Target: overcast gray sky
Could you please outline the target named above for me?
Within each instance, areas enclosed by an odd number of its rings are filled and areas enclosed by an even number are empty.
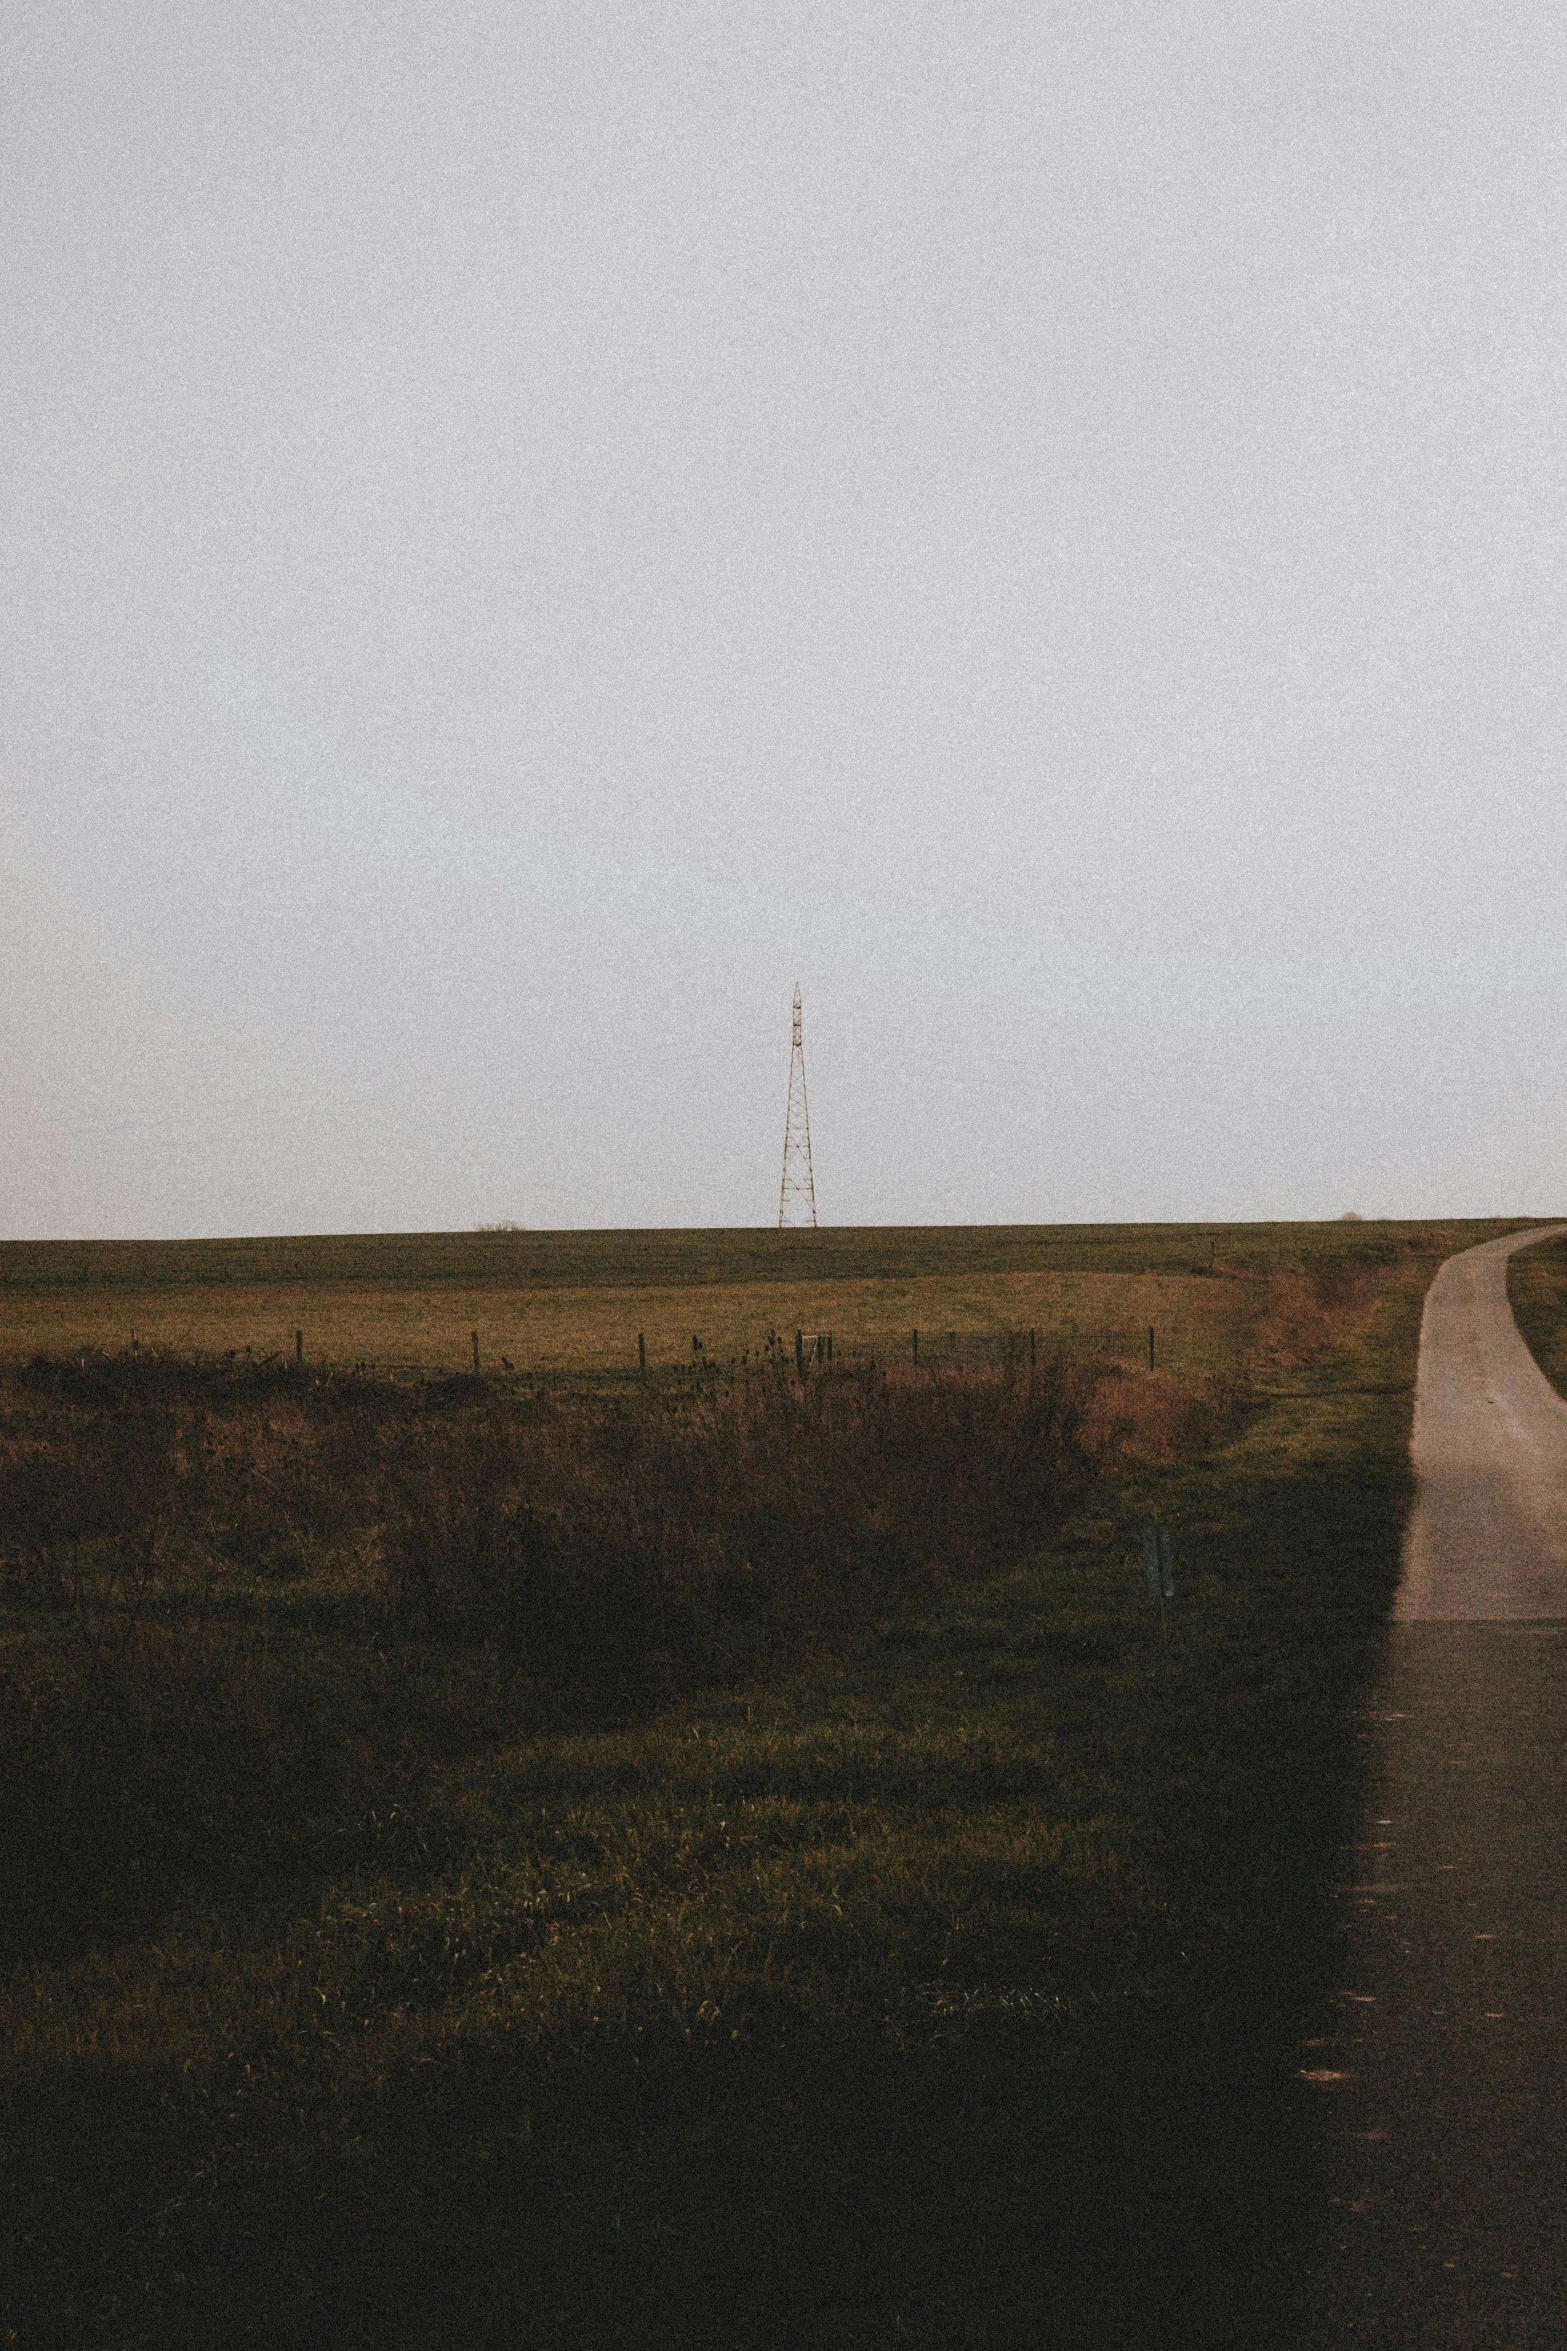
[[[17,1236],[769,1221],[776,1213],[793,982],[801,982],[822,1220],[836,1223],[1551,1211],[1567,1203],[1562,625],[1567,283],[1567,13],[1552,5],[1381,0],[505,4],[497,0],[12,0],[0,55],[0,361],[2,392],[0,1231]]]

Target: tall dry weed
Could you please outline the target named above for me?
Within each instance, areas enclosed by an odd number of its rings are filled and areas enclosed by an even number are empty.
[[[419,1387],[141,1357],[35,1364],[0,1380],[0,1585],[11,1635],[0,1647],[0,1871],[9,1889],[0,1952],[62,1955],[144,1931],[177,1898],[220,1902],[287,1882],[327,1816],[352,1851],[381,1849],[363,1790],[397,1777],[404,1738],[425,1739],[449,1701],[420,1690],[461,1682],[461,1717],[508,1730],[624,1718],[683,1691],[765,1677],[835,1645],[912,1598],[1017,1558],[1046,1537],[1096,1473],[1192,1432],[1173,1393],[1067,1358],[965,1370],[796,1369],[775,1355],[730,1377],[702,1371],[627,1391],[514,1394],[472,1379]],[[345,1673],[342,1642],[314,1639],[316,1625],[351,1635],[357,1663]]]
[[[522,1414],[495,1400],[401,1434],[385,1490],[384,1549],[393,1609],[441,1634],[504,1643],[546,1675],[586,1671],[611,1680],[649,1673],[666,1684],[766,1669],[802,1647],[832,1638],[911,1587],[980,1570],[1042,1538],[1093,1469],[1081,1432],[1096,1374],[1066,1362],[980,1374],[891,1375],[865,1367],[798,1376],[768,1361],[733,1378],[701,1377],[624,1397],[567,1400]]]
[[[92,1592],[103,1621],[132,1622],[136,1590],[279,1577],[350,1595],[389,1631],[501,1648],[542,1680],[596,1682],[608,1690],[764,1671],[933,1581],[976,1574],[1040,1541],[1115,1444],[1095,1413],[1103,1369],[1061,1358],[975,1370],[812,1369],[803,1377],[776,1356],[724,1376],[704,1370],[628,1392],[512,1395],[468,1379],[420,1388],[141,1358],[29,1366],[0,1393],[0,1564],[13,1594],[39,1606]]]
[[[1388,1264],[1368,1252],[1365,1256],[1324,1259],[1308,1267],[1276,1270],[1269,1276],[1264,1305],[1253,1335],[1252,1360],[1254,1370],[1265,1372],[1316,1361],[1351,1339],[1361,1329],[1388,1281]]]

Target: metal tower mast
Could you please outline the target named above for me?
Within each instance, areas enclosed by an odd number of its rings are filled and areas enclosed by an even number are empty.
[[[779,1228],[792,1224],[816,1227],[817,1221],[803,1052],[801,994],[796,984],[793,999],[791,1059],[779,1211]]]

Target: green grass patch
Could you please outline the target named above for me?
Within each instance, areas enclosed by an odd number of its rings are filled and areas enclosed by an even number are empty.
[[[110,1292],[361,1284],[424,1286],[673,1287],[761,1282],[924,1278],[1053,1270],[1148,1274],[1273,1271],[1283,1256],[1358,1256],[1388,1244],[1424,1246],[1434,1225],[1383,1220],[1351,1220],[1312,1225],[1244,1224],[610,1230],[267,1237],[189,1241],[0,1241],[0,1296],[19,1301],[46,1294],[101,1296]],[[1471,1219],[1476,1236],[1494,1227]]]
[[[102,1834],[72,1903],[11,1957],[6,2040],[10,2324],[23,2344],[666,2345],[1258,2345],[1286,2335],[1297,2225],[1318,2191],[1297,2048],[1332,1984],[1330,1865],[1357,1795],[1355,1713],[1397,1574],[1419,1309],[1435,1263],[1498,1224],[1374,1233],[1376,1300],[1352,1341],[1305,1364],[1275,1356],[1232,1441],[1203,1459],[1102,1484],[1058,1539],[1022,1566],[900,1606],[804,1677],[724,1691],[593,1732],[548,1720],[502,1650],[392,1633],[339,1592],[241,1577],[135,1619],[147,1678],[178,1710],[186,1764],[160,1784],[155,1725],[125,1701],[118,1617],[83,1589],[6,1619],[7,1669],[18,1688],[81,1676],[79,1763],[104,1791]],[[1154,1509],[1176,1528],[1176,1598],[1160,1613],[1143,1591],[1139,1526]]]

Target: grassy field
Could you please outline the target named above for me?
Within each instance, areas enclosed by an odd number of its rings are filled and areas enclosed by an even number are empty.
[[[1043,1340],[1078,1339],[1120,1356],[1142,1355],[1152,1326],[1161,1363],[1185,1376],[1218,1369],[1232,1358],[1238,1334],[1257,1315],[1264,1285],[1257,1279],[1083,1272],[710,1283],[697,1287],[542,1286],[526,1291],[459,1284],[239,1286],[214,1290],[8,1298],[0,1311],[6,1351],[15,1357],[123,1348],[133,1334],[141,1345],[216,1355],[237,1349],[292,1358],[298,1330],[310,1362],[408,1373],[467,1367],[475,1333],[485,1368],[631,1374],[642,1336],[651,1365],[687,1364],[698,1351],[719,1362],[761,1352],[773,1333],[834,1334],[836,1359],[909,1359],[918,1329],[923,1359],[974,1360],[1011,1335],[1035,1327]]]
[[[309,1572],[154,1578],[132,1609],[78,1578],[9,1588],[0,1671],[41,1720],[50,1686],[86,1691],[75,1771],[109,1758],[119,1874],[35,1887],[6,1983],[9,2340],[27,2344],[622,2346],[1251,2346],[1289,2341],[1297,2233],[1320,2191],[1301,2050],[1335,1992],[1329,1884],[1357,1791],[1357,1707],[1397,1572],[1419,1305],[1439,1259],[1507,1224],[1255,1228],[1212,1254],[1264,1283],[1231,1367],[1248,1391],[1222,1445],[1163,1465],[1110,1457],[1055,1538],[986,1579],[931,1580],[800,1673],[627,1710],[600,1729],[549,1723],[503,1648],[409,1631]],[[870,1271],[845,1248],[827,1262],[853,1282],[1037,1278],[1042,1236],[962,1237],[967,1264],[893,1235]],[[1060,1244],[1116,1261],[1060,1270],[1170,1280],[1196,1236],[1104,1234]],[[1144,1594],[1139,1529],[1151,1509],[1175,1526],[1176,1598],[1161,1611]],[[711,1287],[741,1286],[715,1235],[690,1237]],[[609,1289],[632,1287],[614,1236],[593,1238]],[[560,1289],[594,1287],[563,1244]],[[822,1264],[786,1255],[790,1283],[822,1280]],[[450,1279],[473,1282],[466,1241],[451,1243]]]
[[[1517,1322],[1538,1363],[1558,1390],[1567,1396],[1567,1241],[1557,1240],[1517,1252],[1508,1261],[1508,1292]]]
[[[773,1333],[833,1333],[836,1357],[909,1358],[916,1329],[925,1360],[977,1360],[1020,1331],[1142,1361],[1152,1327],[1158,1364],[1182,1378],[1203,1378],[1233,1363],[1265,1306],[1268,1280],[1291,1253],[1317,1263],[1410,1245],[1412,1227],[1350,1223],[1297,1229],[1289,1240],[1275,1227],[1102,1227],[383,1236],[189,1244],[0,1244],[0,1360],[139,1345],[207,1354],[291,1357],[299,1331],[309,1362],[416,1374],[467,1367],[475,1333],[486,1370],[628,1374],[638,1362],[638,1334],[655,1366],[756,1354]]]

